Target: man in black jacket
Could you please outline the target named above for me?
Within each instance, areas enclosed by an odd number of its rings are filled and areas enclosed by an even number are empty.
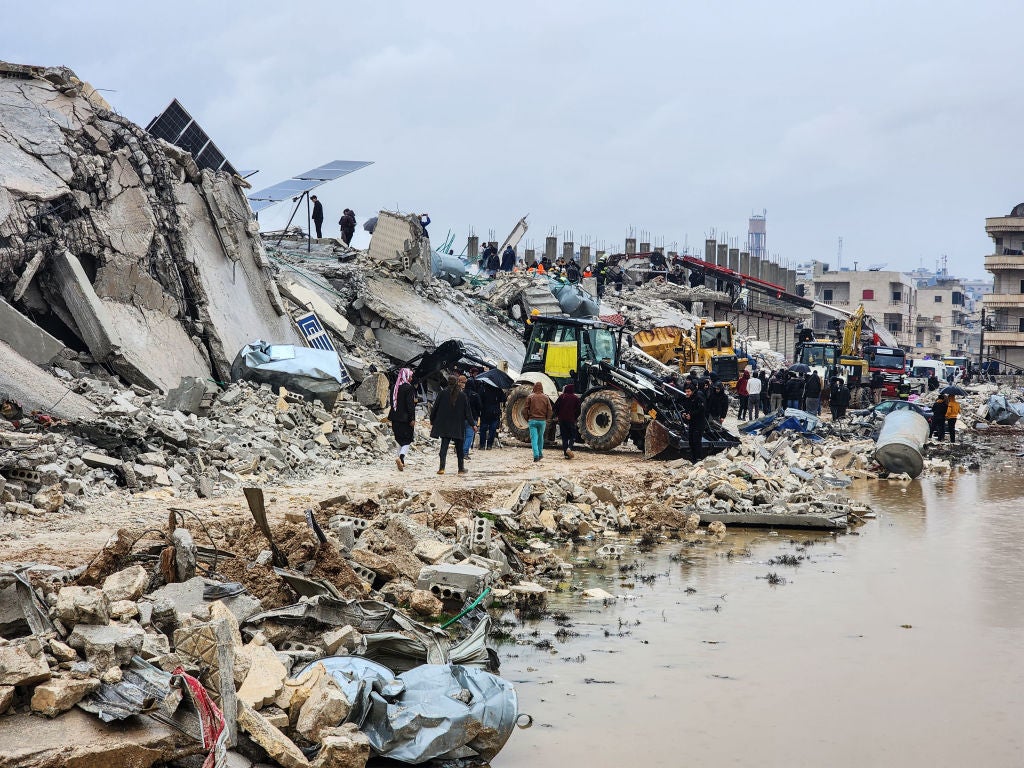
[[[790,372],[789,377],[784,386],[784,393],[785,403],[787,408],[800,409],[803,396],[804,382],[796,372]]]
[[[459,375],[459,386],[465,391],[470,407],[472,422],[465,430],[463,449],[464,458],[468,460],[475,436],[480,423],[482,410],[482,402],[478,391],[479,381],[469,381],[465,375]]]
[[[686,412],[684,416],[688,429],[688,439],[692,464],[700,461],[702,457],[702,440],[706,425],[707,413],[706,401],[690,380],[683,386],[686,397],[683,403]]]
[[[313,204],[312,213],[312,220],[316,230],[316,238],[322,238],[322,226],[324,218],[323,206],[315,194],[309,198]]]
[[[502,254],[500,268],[504,272],[510,272],[514,269],[516,257],[515,251],[510,244],[505,249]]]
[[[729,404],[729,397],[722,382],[718,382],[713,385],[707,398],[707,417],[715,419],[720,425],[728,414]]]
[[[345,208],[339,222],[341,233],[341,238],[345,245],[350,245],[353,237],[356,225],[356,218],[354,213],[351,209]]]
[[[503,390],[483,383],[480,387],[481,412],[480,419],[480,432],[479,449],[486,450],[493,448],[502,414],[502,407],[507,398],[506,394]]]

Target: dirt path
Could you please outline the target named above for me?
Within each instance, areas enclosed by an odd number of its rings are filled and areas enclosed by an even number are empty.
[[[537,478],[599,476],[614,480],[629,479],[647,465],[639,452],[631,447],[603,454],[580,450],[572,461],[565,460],[557,448],[548,451],[542,462],[534,464],[529,447],[516,443],[499,449],[473,452],[467,464],[468,475],[458,475],[454,455],[449,456],[446,475],[437,475],[438,456],[431,450],[414,451],[401,473],[391,459],[369,466],[353,468],[340,475],[325,476],[292,483],[252,483],[263,486],[271,518],[282,518],[287,511],[301,510],[318,501],[345,492],[375,493],[393,489],[415,492],[434,489],[443,492],[461,489],[492,491],[507,490],[523,480]],[[211,499],[180,498],[163,488],[132,495],[120,491],[104,497],[88,499],[85,512],[62,512],[19,519],[0,533],[0,562],[42,562],[69,568],[87,562],[112,534],[121,527],[165,529],[170,506],[191,509],[208,521],[249,514],[240,486]]]

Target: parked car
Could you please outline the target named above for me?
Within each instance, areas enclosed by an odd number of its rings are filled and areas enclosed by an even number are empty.
[[[930,423],[932,414],[930,408],[924,407],[912,402],[895,399],[889,399],[868,408],[850,411],[850,416],[864,417],[876,414],[881,418],[894,410],[903,409],[910,409],[915,411],[921,415]]]

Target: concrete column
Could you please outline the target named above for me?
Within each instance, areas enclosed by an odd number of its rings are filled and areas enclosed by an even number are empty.
[[[591,256],[591,246],[580,246],[580,267],[586,266],[592,263]]]
[[[545,243],[544,256],[553,262],[557,257],[557,238],[552,236],[545,238]]]
[[[796,279],[797,277],[795,269],[786,270],[786,277],[785,288],[788,293],[795,294],[796,290]]]
[[[478,261],[479,257],[479,237],[474,235],[469,237],[468,236],[467,247],[467,253],[468,259],[472,262]]]
[[[761,276],[761,258],[755,255],[749,255],[750,261],[750,270],[749,275],[753,277],[760,278]]]
[[[534,249],[525,249],[524,256],[525,263],[528,267],[536,262],[536,253]]]
[[[727,267],[728,265],[728,244],[717,244],[717,252],[715,262],[718,266]]]
[[[563,244],[562,256],[567,262],[573,259],[575,255],[575,247],[573,241],[564,241]]]
[[[651,246],[649,242],[640,242],[639,247],[639,253],[647,253],[651,252]]]
[[[728,261],[726,266],[730,269],[736,271],[741,271],[740,268],[739,249],[731,248],[728,253]]]
[[[703,260],[711,263],[715,263],[716,241],[708,238],[705,242],[704,258]]]
[[[637,253],[637,240],[634,238],[626,238],[625,243],[625,253],[628,255],[632,255]]]
[[[746,252],[739,253],[737,249],[737,256],[739,263],[739,271],[745,275],[750,275],[750,255]]]

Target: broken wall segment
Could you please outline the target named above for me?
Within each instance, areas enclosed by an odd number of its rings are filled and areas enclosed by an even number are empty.
[[[371,259],[400,274],[412,282],[430,283],[432,275],[432,252],[429,239],[417,216],[412,214],[404,214],[381,210],[378,215],[376,225],[371,237],[368,254]]]

